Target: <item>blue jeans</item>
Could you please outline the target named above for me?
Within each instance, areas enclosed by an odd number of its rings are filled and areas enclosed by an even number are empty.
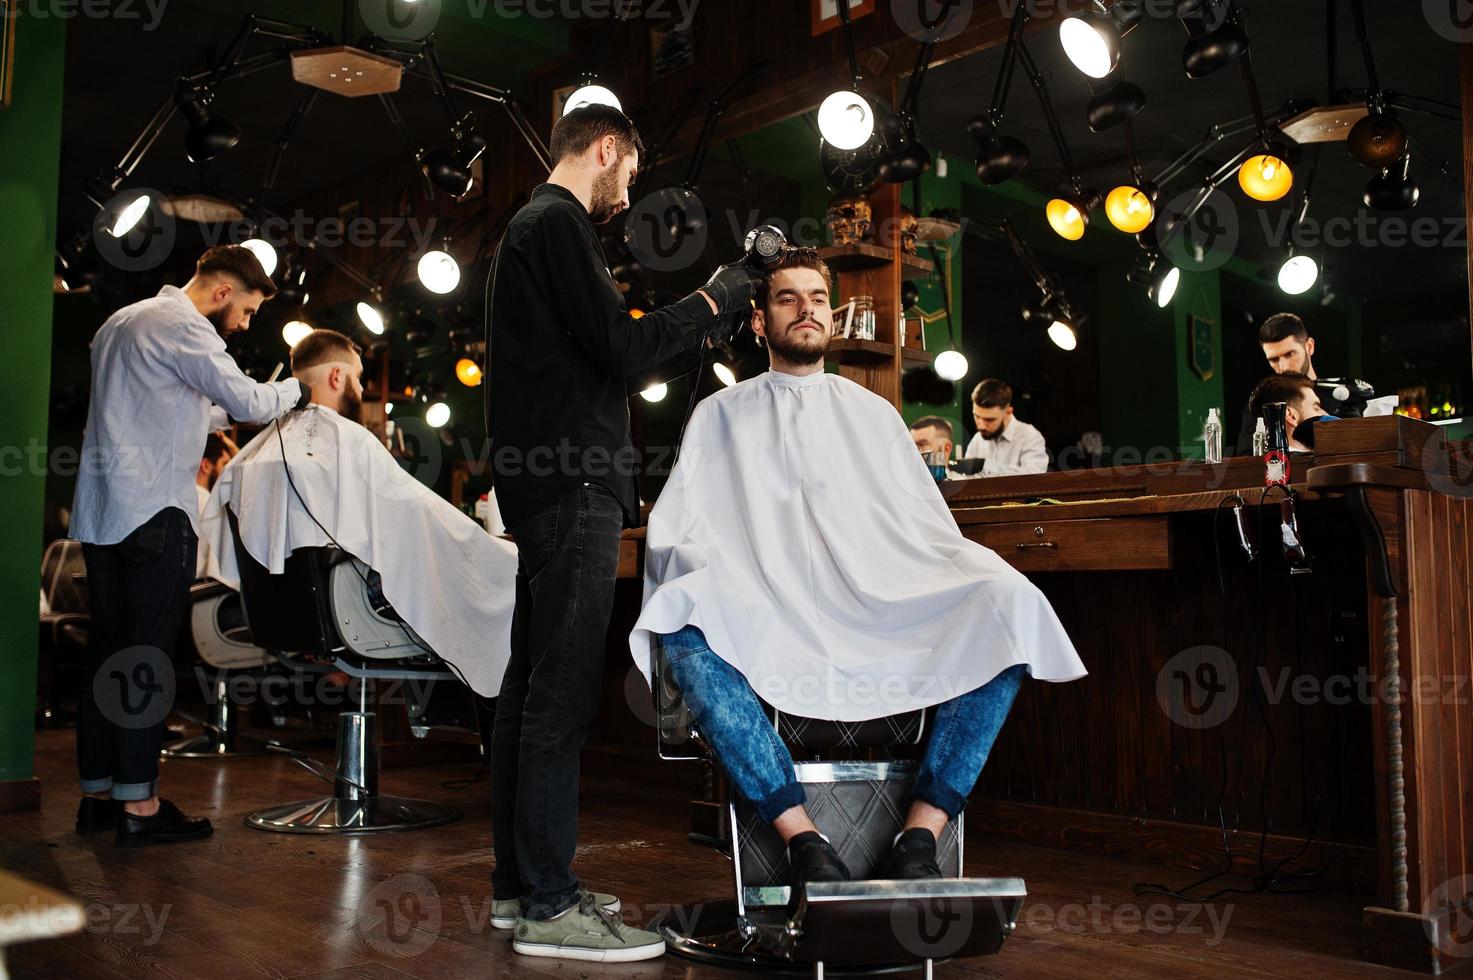
[[[805,802],[804,792],[795,780],[794,763],[745,677],[711,650],[700,628],[690,626],[660,639],[672,673],[703,738],[712,746],[738,791],[754,805],[761,819],[771,822],[787,809]],[[930,803],[954,818],[962,811],[1016,696],[1027,667],[1014,664],[981,687],[939,705],[911,797]]]

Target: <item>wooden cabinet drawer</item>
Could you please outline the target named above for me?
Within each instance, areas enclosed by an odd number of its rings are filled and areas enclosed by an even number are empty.
[[[1102,519],[968,525],[963,528],[965,536],[991,549],[1021,571],[1128,570],[1171,568],[1171,560],[1168,527],[1166,517],[1122,517]]]

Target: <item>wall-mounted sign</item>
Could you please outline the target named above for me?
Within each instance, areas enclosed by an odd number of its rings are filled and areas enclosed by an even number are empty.
[[[841,26],[838,7],[839,0],[811,0],[812,7],[811,34],[816,36]],[[874,0],[848,0],[851,21],[859,17],[873,13],[875,8]]]
[[[1192,314],[1188,319],[1189,337],[1190,365],[1194,372],[1204,381],[1211,379],[1215,370],[1214,345],[1214,335],[1215,325],[1212,320]]]

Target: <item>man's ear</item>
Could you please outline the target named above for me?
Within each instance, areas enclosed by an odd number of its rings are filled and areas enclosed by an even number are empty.
[[[227,279],[223,279],[219,281],[211,292],[211,297],[217,306],[223,306],[228,304],[234,292],[234,285]]]
[[[1312,358],[1315,351],[1315,339],[1312,337],[1308,337],[1304,345],[1304,348],[1307,358]]]
[[[754,309],[751,318],[751,328],[754,334],[760,337],[765,337],[765,312],[760,309]]]

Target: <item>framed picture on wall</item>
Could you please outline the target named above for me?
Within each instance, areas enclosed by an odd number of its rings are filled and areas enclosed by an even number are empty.
[[[811,30],[813,37],[842,26],[837,5],[840,0],[811,0],[812,9]],[[875,0],[848,0],[851,21],[865,15],[873,13],[875,8]]]
[[[18,0],[0,0],[0,109],[10,107],[12,96],[15,36],[16,24],[19,13]]]

